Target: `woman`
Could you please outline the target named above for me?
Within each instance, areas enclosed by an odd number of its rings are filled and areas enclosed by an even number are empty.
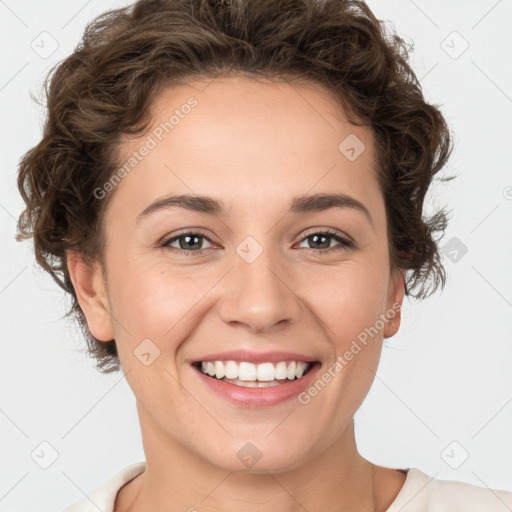
[[[270,1],[141,0],[131,7],[109,12],[88,27],[81,45],[49,76],[48,115],[43,140],[22,158],[18,186],[27,206],[19,222],[20,238],[33,236],[37,260],[73,298],[73,308],[100,371],[122,370],[136,398],[146,461],[128,466],[68,511],[224,510],[451,511],[510,510],[512,494],[456,482],[434,481],[416,468],[397,469],[374,465],[357,452],[353,417],[373,383],[384,340],[398,332],[403,295],[425,298],[445,283],[436,234],[446,228],[445,212],[423,219],[423,200],[433,178],[444,166],[452,149],[449,131],[440,110],[425,102],[402,40],[388,35],[363,1],[274,0]]]

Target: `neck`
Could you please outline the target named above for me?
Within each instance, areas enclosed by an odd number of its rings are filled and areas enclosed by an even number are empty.
[[[383,497],[379,497],[375,466],[358,454],[355,441],[353,420],[348,424],[339,437],[328,449],[290,470],[282,472],[266,471],[251,474],[229,471],[215,466],[164,433],[152,422],[150,417],[139,407],[142,430],[142,435],[146,460],[146,471],[123,488],[118,494],[115,512],[140,512],[146,510],[176,510],[209,512],[219,510],[226,512],[256,512],[265,507],[278,512],[297,512],[305,510],[321,510],[341,512],[357,510],[361,512],[373,512],[383,509]]]

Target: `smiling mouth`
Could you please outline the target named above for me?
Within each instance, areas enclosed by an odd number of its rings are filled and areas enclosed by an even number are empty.
[[[244,361],[240,362],[234,361],[198,361],[192,365],[203,374],[210,378],[242,387],[260,388],[278,386],[299,380],[309,373],[312,368],[320,364],[318,361],[311,362],[297,361],[283,361],[276,363],[271,362],[256,364]]]

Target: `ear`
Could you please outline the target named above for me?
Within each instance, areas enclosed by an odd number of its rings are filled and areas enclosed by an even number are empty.
[[[388,338],[391,337],[397,333],[399,329],[401,321],[401,309],[405,292],[405,279],[406,269],[397,269],[393,274],[390,284],[386,307],[386,316],[387,320],[383,331],[384,338]]]
[[[104,341],[109,341],[115,338],[112,326],[107,293],[99,262],[91,265],[87,264],[80,253],[75,251],[67,251],[67,264],[70,277],[80,306],[86,318],[89,329],[92,335],[99,340]]]

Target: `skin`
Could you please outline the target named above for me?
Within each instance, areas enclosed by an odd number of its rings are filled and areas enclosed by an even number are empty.
[[[400,312],[305,406],[294,399],[273,407],[254,408],[238,406],[216,396],[203,384],[189,362],[212,352],[244,348],[260,352],[287,349],[312,356],[323,364],[319,376],[349,349],[353,340],[395,304],[401,305],[404,294],[404,271],[390,271],[384,199],[376,177],[374,141],[371,129],[351,125],[321,85],[279,83],[232,75],[208,82],[194,82],[164,90],[153,103],[151,128],[136,139],[124,140],[120,162],[129,157],[154,129],[192,96],[199,102],[116,187],[103,220],[107,238],[104,281],[99,264],[87,266],[76,252],[67,255],[71,278],[92,334],[100,340],[116,339],[122,367],[136,398],[146,460],[146,471],[119,490],[115,512],[152,510],[255,511],[266,505],[279,512],[330,510],[343,511],[386,511],[404,484],[405,474],[373,464],[357,453],[353,417],[368,393],[380,360],[383,340],[399,330]],[[209,215],[174,207],[156,211],[136,224],[136,216],[155,200],[172,193],[206,195],[222,200],[227,207],[226,215]],[[360,211],[349,208],[294,214],[287,213],[293,196],[321,193],[346,193],[364,204],[371,215],[371,223]],[[199,228],[208,239],[198,239],[203,255],[188,256],[175,251],[187,245],[183,239],[164,249],[156,244],[185,228]],[[337,147],[350,134],[355,134],[367,147],[355,161],[349,161]],[[248,235],[254,238],[264,250],[254,262],[248,264],[235,250]],[[133,353],[142,340],[150,338],[161,354],[147,367]],[[236,454],[247,441],[257,446],[263,456],[251,469],[244,466]],[[355,241],[355,247],[344,247],[332,238],[315,243],[311,235],[331,228]]]

